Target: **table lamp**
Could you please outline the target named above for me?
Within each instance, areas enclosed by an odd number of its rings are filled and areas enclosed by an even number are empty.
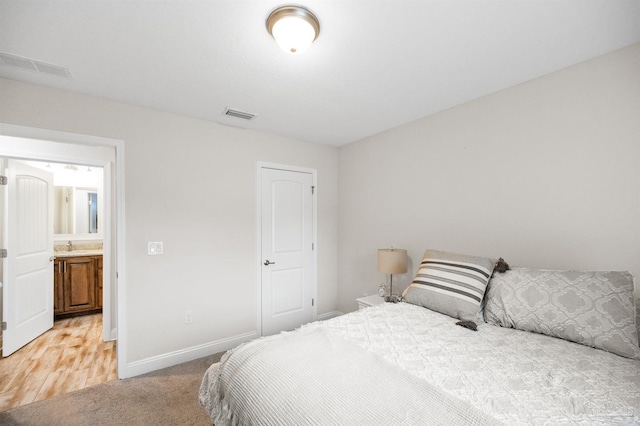
[[[407,273],[407,251],[404,249],[389,248],[391,249],[378,249],[377,266],[378,272],[384,273],[390,275],[390,287],[389,296],[387,296],[386,301],[396,303],[399,299],[393,295],[392,282],[393,274]]]

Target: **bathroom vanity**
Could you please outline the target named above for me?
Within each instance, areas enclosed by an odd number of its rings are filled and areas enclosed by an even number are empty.
[[[54,312],[56,319],[72,316],[102,312],[103,262],[102,254],[94,254],[99,251],[84,250],[76,252],[56,253],[54,263]]]

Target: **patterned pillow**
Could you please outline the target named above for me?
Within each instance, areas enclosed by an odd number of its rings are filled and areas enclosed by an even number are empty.
[[[503,274],[497,274],[492,278],[487,291],[485,309],[485,321],[490,324],[550,335],[607,351],[630,358],[640,358],[640,351],[636,326],[633,287],[633,277],[627,272],[556,271],[521,268],[515,268]]]
[[[430,250],[426,250],[417,274],[412,283],[403,293],[403,300],[462,320],[473,322],[477,321],[477,314],[495,264],[494,260],[487,258]]]

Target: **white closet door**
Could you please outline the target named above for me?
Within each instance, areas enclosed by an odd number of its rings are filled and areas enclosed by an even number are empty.
[[[313,320],[313,285],[314,281],[313,240],[313,176],[309,173],[262,168],[261,172],[262,200],[261,218],[262,228],[262,306],[262,335],[268,335],[295,328]]]

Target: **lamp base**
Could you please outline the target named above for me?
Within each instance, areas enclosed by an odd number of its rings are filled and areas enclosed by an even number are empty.
[[[401,301],[400,297],[394,295],[390,295],[385,298],[385,301],[391,303],[397,303]]]

